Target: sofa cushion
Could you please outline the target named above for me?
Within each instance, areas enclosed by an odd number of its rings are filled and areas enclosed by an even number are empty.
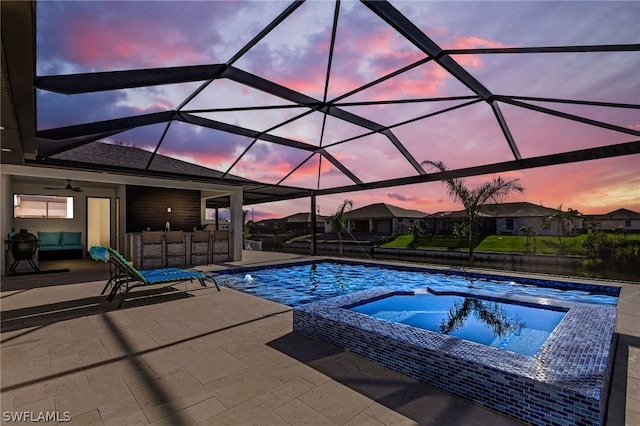
[[[81,238],[82,232],[67,232],[63,231],[61,234],[60,245],[65,246],[81,246]]]
[[[40,252],[51,251],[57,251],[62,250],[62,246],[58,245],[41,245],[39,246],[39,250]]]
[[[38,238],[40,247],[47,246],[59,246],[61,238],[61,232],[44,232],[38,231]]]

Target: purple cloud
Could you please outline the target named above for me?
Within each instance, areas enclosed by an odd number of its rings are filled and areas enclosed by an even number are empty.
[[[394,199],[400,201],[413,201],[417,200],[417,197],[413,195],[397,193],[395,192],[388,192],[385,194],[387,198]]]

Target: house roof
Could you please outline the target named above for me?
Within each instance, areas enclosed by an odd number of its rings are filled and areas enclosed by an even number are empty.
[[[400,218],[415,218],[419,219],[427,216],[427,213],[421,211],[405,209],[400,207],[384,203],[376,203],[352,210],[347,213],[348,220],[369,219]]]
[[[291,223],[311,223],[311,213],[307,213],[303,212],[304,213],[297,213],[283,218],[286,222]],[[316,221],[319,222],[329,219],[326,216],[316,215]]]
[[[485,206],[482,210],[480,217],[492,217],[496,218],[503,217],[548,217],[554,214],[558,210],[527,202],[514,202],[512,203],[502,203],[497,206]],[[463,218],[467,216],[465,210],[460,210],[458,211],[454,211],[438,212],[428,216],[431,218],[440,218],[444,217],[453,218]]]
[[[177,179],[199,181],[229,185],[242,185],[244,189],[243,202],[248,205],[264,201],[270,197],[284,197],[295,198],[309,196],[308,191],[282,186],[267,185],[237,176],[229,174],[225,175],[221,172],[160,154],[155,154],[139,148],[125,145],[91,142],[75,149],[59,153],[51,157],[57,166],[73,168],[80,164],[86,164],[91,163],[91,167],[95,169],[100,167],[106,171],[118,171],[122,173],[135,175],[142,174],[147,175],[151,174],[161,177],[170,177]],[[222,197],[207,199],[207,207],[229,207],[228,198]]]
[[[541,205],[537,205],[527,202],[514,202],[512,203],[501,203],[496,207],[490,206],[486,206],[483,209],[483,213],[488,216],[495,217],[548,217],[554,214],[557,210],[557,209],[545,207]]]
[[[278,222],[279,223],[311,223],[311,212],[301,212],[294,214],[282,218],[270,219],[266,219],[258,222],[258,223],[265,224]],[[316,215],[316,222],[322,222],[329,219],[327,216]]]
[[[147,151],[136,147],[116,144],[107,144],[92,142],[67,151],[52,156],[53,160],[65,161],[81,163],[91,163],[95,165],[135,170],[143,170],[148,167],[151,171],[197,176],[213,179],[219,179],[223,176],[221,172],[180,160]],[[250,184],[250,180],[234,176],[229,176],[229,180],[239,180]]]
[[[590,215],[590,217],[596,220],[640,220],[640,213],[626,209],[622,208],[602,215]]]

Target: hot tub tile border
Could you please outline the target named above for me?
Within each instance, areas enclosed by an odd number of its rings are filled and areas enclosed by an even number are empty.
[[[310,336],[328,341],[416,379],[424,381],[531,424],[577,424],[598,425],[603,417],[609,381],[609,369],[612,359],[609,352],[615,336],[613,332],[617,310],[614,306],[595,305],[528,296],[515,296],[507,293],[494,296],[532,305],[540,304],[570,310],[535,357],[530,357],[408,326],[379,320],[344,308],[398,292],[397,288],[375,288],[293,308],[294,329]],[[483,292],[471,291],[468,294],[487,296]],[[593,332],[586,336],[582,331],[589,328]]]

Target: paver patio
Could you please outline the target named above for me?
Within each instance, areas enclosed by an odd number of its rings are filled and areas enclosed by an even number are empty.
[[[196,283],[173,285],[174,291],[142,289],[119,310],[99,295],[104,285],[104,271],[97,272],[96,279],[54,285],[57,275],[2,278],[1,408],[3,425],[9,415],[57,413],[61,421],[67,413],[73,425],[304,425],[512,425],[520,423],[435,388],[410,379],[333,346],[292,332],[292,308],[229,289],[202,288]],[[640,424],[640,284],[623,284],[617,330],[620,335],[607,425]],[[243,264],[266,264],[286,260],[292,255],[245,251]],[[37,424],[57,424],[53,421]]]

